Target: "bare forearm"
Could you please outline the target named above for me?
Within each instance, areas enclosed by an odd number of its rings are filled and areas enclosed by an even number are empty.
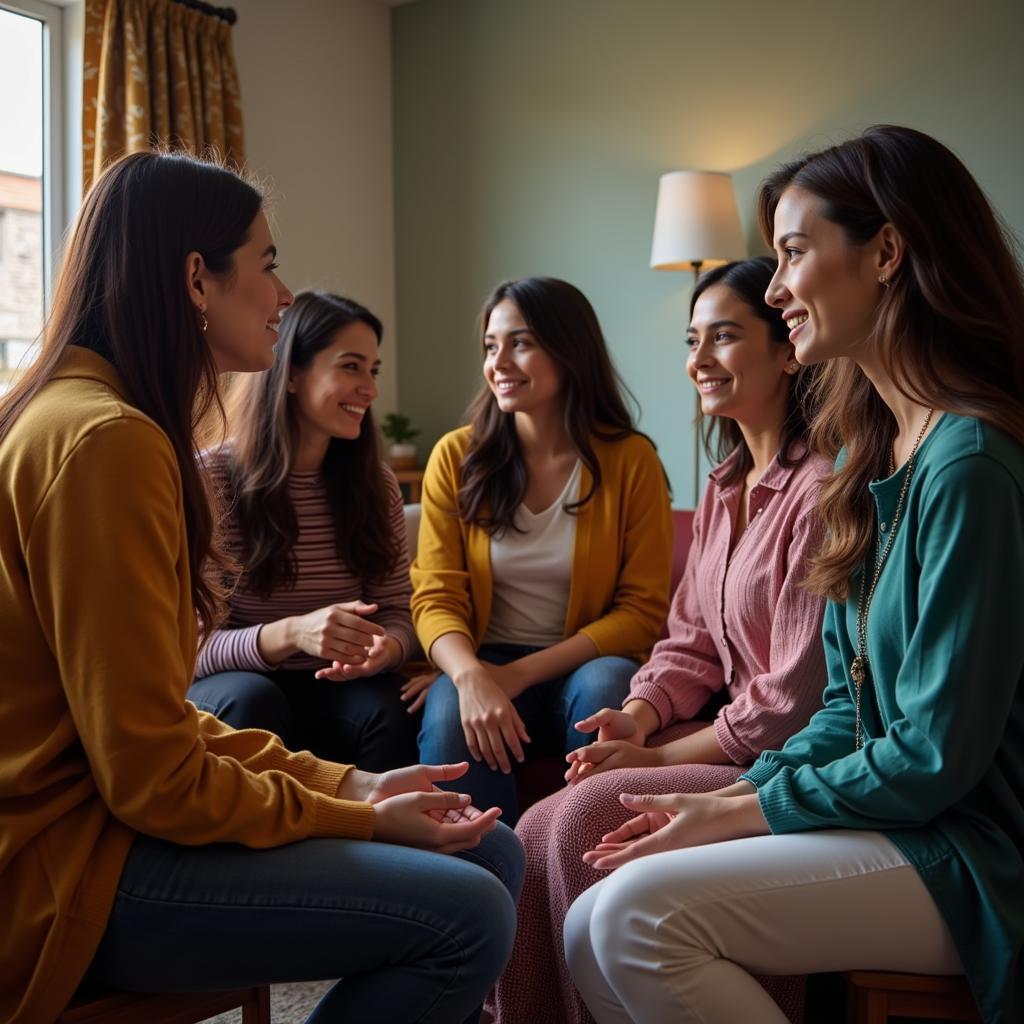
[[[742,838],[751,836],[766,835],[770,833],[770,829],[761,809],[756,794],[734,794],[732,799],[728,800],[728,815],[729,833],[722,838]]]
[[[660,755],[660,762],[665,765],[698,764],[729,764],[733,761],[720,746],[712,724],[696,732],[657,748]]]
[[[643,699],[635,699],[627,702],[622,710],[636,721],[645,739],[660,729],[661,725],[660,715],[651,703]]]
[[[516,675],[519,693],[534,685],[568,674],[586,662],[595,658],[599,653],[591,640],[585,634],[577,634],[572,637],[510,663],[508,667]]]
[[[293,620],[289,617],[264,624],[260,629],[257,639],[257,646],[260,657],[268,664],[275,666],[300,650],[293,635]]]
[[[476,655],[469,637],[461,632],[445,633],[430,646],[429,657],[437,667],[455,681],[467,672],[480,667],[480,662]]]
[[[713,792],[711,795],[722,797],[735,797],[756,794],[756,788],[749,782],[745,780],[740,780],[728,786]]]

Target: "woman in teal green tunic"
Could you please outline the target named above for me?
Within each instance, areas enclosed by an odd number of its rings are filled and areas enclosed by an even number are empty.
[[[1024,1021],[1024,621],[1024,286],[1018,264],[987,199],[959,159],[934,139],[909,129],[881,126],[853,140],[781,167],[763,186],[758,203],[762,226],[781,262],[766,297],[785,317],[799,362],[824,364],[812,439],[838,457],[836,472],[821,493],[826,539],[805,585],[830,598],[823,634],[828,670],[822,710],[779,751],[765,752],[735,786],[709,795],[621,796],[638,815],[584,856],[589,863],[615,872],[577,900],[565,921],[566,955],[581,993],[599,1022],[776,1022],[784,1019],[750,975],[865,969],[967,975],[984,1022],[997,1024]]]

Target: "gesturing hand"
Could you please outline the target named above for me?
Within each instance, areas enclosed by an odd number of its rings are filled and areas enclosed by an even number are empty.
[[[615,830],[605,835],[593,850],[583,854],[583,861],[599,870],[611,870],[631,860],[650,854],[767,833],[769,829],[758,804],[756,795],[722,796],[711,794],[689,794],[643,795],[621,794],[619,799],[624,806],[640,813]]]
[[[291,639],[297,649],[310,655],[341,664],[360,665],[366,661],[368,648],[372,648],[375,637],[385,637],[385,629],[364,617],[376,613],[378,606],[358,601],[330,605],[290,620]]]
[[[430,849],[446,853],[475,846],[485,834],[493,829],[501,810],[493,807],[484,813],[472,805],[468,795],[437,790],[435,783],[460,778],[468,769],[468,763],[462,762],[454,765],[414,765],[382,773],[373,780],[366,798],[376,808],[375,839]]]
[[[566,781],[571,784],[591,775],[618,768],[657,767],[662,765],[660,749],[637,746],[627,740],[610,740],[603,742],[597,742],[570,752],[566,757],[569,766],[564,776]]]
[[[451,853],[476,846],[487,833],[493,830],[501,811],[496,806],[482,812],[471,806],[469,795],[438,790],[430,792],[404,793],[384,799],[375,805],[374,840],[427,849],[442,853]]]
[[[398,665],[403,658],[403,650],[398,640],[389,634],[373,636],[371,645],[365,649],[365,660],[360,664],[352,664],[334,660],[331,666],[318,670],[315,674],[315,679],[326,679],[334,681],[340,681],[373,676]]]
[[[571,783],[587,772],[605,770],[610,768],[651,766],[659,762],[643,754],[646,737],[638,721],[632,716],[618,709],[604,708],[575,724],[578,732],[590,733],[597,729],[596,743],[572,752],[565,757],[570,765],[564,776],[567,782]],[[595,750],[595,746],[607,744],[613,741],[621,741],[614,751],[610,748]],[[631,760],[630,751],[622,745],[635,747],[642,752]],[[614,763],[603,763],[615,752]]]
[[[525,726],[510,698],[490,676],[485,666],[481,665],[455,681],[459,697],[460,713],[466,741],[470,753],[476,761],[484,760],[493,771],[499,769],[506,774],[511,772],[508,749],[520,764],[524,759],[522,742],[530,742]]]
[[[621,740],[643,747],[646,737],[637,719],[623,711],[616,709],[604,708],[576,723],[575,727],[578,732],[589,733],[597,730],[596,742],[603,742],[613,740]]]
[[[414,676],[402,684],[400,691],[401,700],[405,702],[412,701],[406,709],[409,714],[413,714],[422,707],[432,686],[440,675],[440,671],[432,671]]]
[[[372,805],[394,796],[412,792],[430,792],[437,791],[436,783],[453,781],[463,776],[468,769],[468,763],[464,761],[455,764],[437,765],[412,765],[384,772],[370,777],[369,786],[364,799]]]

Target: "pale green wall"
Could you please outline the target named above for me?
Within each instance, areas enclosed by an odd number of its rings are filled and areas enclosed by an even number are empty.
[[[1012,228],[1024,236],[1024,5],[1017,0],[964,3],[960,0],[869,0],[860,3],[648,0],[420,0],[393,13],[393,44],[399,405],[424,428],[425,447],[456,422],[480,379],[474,322],[483,296],[499,279],[534,274],[561,276],[581,287],[595,305],[619,367],[643,407],[642,427],[656,439],[673,482],[676,506],[692,505],[692,391],[684,376],[682,339],[688,300],[689,276],[648,270],[657,179],[667,169],[694,168],[732,171],[752,252],[761,248],[751,216],[757,183],[779,160],[844,138],[879,120],[911,125],[940,137],[963,157]]]

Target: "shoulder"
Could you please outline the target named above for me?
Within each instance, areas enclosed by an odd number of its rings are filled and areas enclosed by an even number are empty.
[[[794,467],[786,488],[792,495],[794,503],[809,510],[817,506],[822,485],[833,475],[833,461],[815,452],[808,452],[798,465]]]
[[[938,487],[959,486],[973,491],[975,496],[986,492],[980,489],[990,484],[1001,485],[1018,492],[1024,492],[1024,447],[997,427],[975,418],[946,413],[936,427],[928,445],[921,453],[920,468],[921,491],[926,497]]]
[[[4,442],[4,456],[14,458],[25,456],[41,471],[55,478],[69,461],[87,460],[98,469],[105,467],[128,480],[128,466],[123,460],[133,465],[151,460],[176,464],[172,447],[165,433],[154,421],[128,402],[104,382],[89,378],[57,378],[48,383],[27,406]]]
[[[403,498],[400,485],[393,469],[388,463],[382,461],[380,464],[380,470],[384,488],[388,501],[389,507],[403,504]]]
[[[472,428],[467,426],[446,433],[436,443],[428,460],[427,472],[442,473],[453,475],[458,475],[472,438]]]
[[[654,444],[646,435],[634,431],[617,440],[610,440],[597,437],[592,437],[592,444],[595,454],[603,468],[624,467],[656,467],[660,469],[661,463]]]
[[[464,455],[469,446],[472,439],[472,427],[464,426],[444,434],[435,445],[434,451],[444,454],[456,454],[460,456]]]

